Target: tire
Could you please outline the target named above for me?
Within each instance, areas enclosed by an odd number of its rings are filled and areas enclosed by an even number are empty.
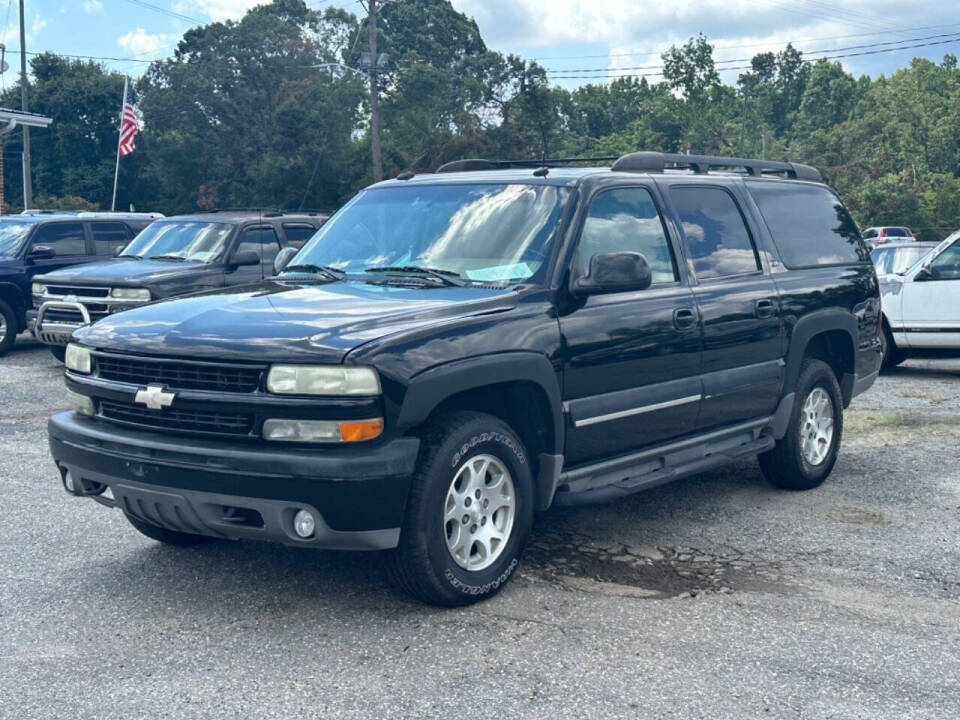
[[[125,513],[127,519],[134,528],[147,537],[170,546],[186,547],[216,542],[216,538],[206,536],[174,531],[148,523]]]
[[[793,490],[806,490],[820,486],[830,474],[836,462],[843,429],[843,405],[839,384],[831,368],[825,363],[819,360],[808,358],[802,364],[795,392],[796,399],[786,435],[778,441],[773,449],[759,456],[760,467],[767,480],[776,487]],[[805,434],[814,431],[814,427],[808,424],[808,411],[812,407],[807,403],[813,403],[822,409],[820,416],[830,416],[832,423],[828,440],[814,441],[804,445],[803,439]],[[817,429],[819,440],[824,434],[826,417]],[[829,408],[817,403],[824,395],[829,399]],[[813,455],[823,457],[815,462]]]
[[[882,352],[882,368],[889,368],[897,366],[903,363],[907,358],[907,353],[897,347],[888,326],[884,325],[881,332],[880,336]]]
[[[15,342],[19,325],[17,317],[12,307],[4,301],[0,300],[0,357],[8,352]]]
[[[48,346],[50,353],[61,363],[65,363],[65,358],[66,348],[58,346]]]
[[[441,416],[425,431],[398,547],[390,553],[389,566],[396,582],[409,595],[425,603],[448,607],[465,606],[492,596],[504,586],[519,563],[533,522],[533,484],[529,458],[520,440],[504,422],[490,415],[474,412],[455,411]],[[503,506],[490,513],[493,505],[503,502]],[[494,536],[503,533],[504,539],[498,542]],[[469,493],[462,492],[467,485],[473,488]]]

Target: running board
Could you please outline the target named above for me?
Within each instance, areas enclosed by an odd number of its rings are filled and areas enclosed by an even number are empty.
[[[759,454],[773,448],[776,441],[772,429],[774,417],[769,417],[654,448],[627,456],[571,470],[561,476],[553,502],[558,505],[567,506],[606,502],[682,478],[724,466],[737,458]]]

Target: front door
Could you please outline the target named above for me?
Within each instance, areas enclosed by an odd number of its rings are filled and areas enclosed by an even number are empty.
[[[571,466],[618,455],[682,435],[694,429],[701,393],[699,376],[701,343],[698,315],[692,291],[685,284],[652,191],[646,185],[603,190],[594,196],[586,214],[574,259],[574,273],[584,274],[594,254],[631,251],[643,253],[652,270],[653,283],[648,290],[589,296],[559,318],[564,347],[564,401],[569,414],[565,463]]]
[[[66,267],[91,261],[95,258],[88,250],[84,224],[80,222],[64,222],[60,223],[46,223],[37,228],[32,235],[26,252],[28,260],[27,273],[30,278]],[[52,257],[29,260],[29,255],[32,250],[39,247],[49,248],[54,252]]]
[[[703,353],[702,360],[703,398],[697,429],[706,429],[752,419],[773,413],[779,399],[785,368],[781,353],[782,325],[778,292],[770,276],[764,272],[756,245],[735,197],[726,188],[679,184],[670,187],[669,194],[680,224],[686,257],[697,284],[694,291],[703,326]]]
[[[956,241],[938,255],[921,274],[922,280],[913,279],[905,281],[902,286],[902,307],[903,331],[910,346],[916,348],[960,348],[960,241]]]

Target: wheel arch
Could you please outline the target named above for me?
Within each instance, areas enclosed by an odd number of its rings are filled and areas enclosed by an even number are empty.
[[[858,331],[857,320],[850,312],[834,309],[828,309],[805,316],[795,325],[791,338],[787,355],[786,382],[785,392],[793,392],[798,380],[804,358],[815,357],[824,361],[832,368],[840,385],[844,406],[848,406],[852,398],[856,375],[856,360]]]
[[[517,433],[527,450],[533,468],[537,510],[549,506],[561,467],[564,437],[563,410],[558,375],[552,364],[544,355],[532,352],[509,352],[457,361],[432,368],[417,375],[410,383],[398,415],[398,426],[405,431],[413,430],[448,410],[474,410],[488,413],[503,420]]]

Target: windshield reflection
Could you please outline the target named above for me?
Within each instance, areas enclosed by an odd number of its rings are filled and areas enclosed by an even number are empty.
[[[129,243],[120,256],[134,256],[146,258],[162,256],[174,257],[197,262],[213,262],[220,256],[233,229],[232,225],[221,223],[189,221],[176,221],[174,222],[155,222],[142,231],[134,240]]]

